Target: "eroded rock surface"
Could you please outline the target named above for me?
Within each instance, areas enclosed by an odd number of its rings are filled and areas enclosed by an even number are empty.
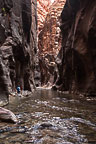
[[[37,6],[38,20],[38,35],[39,33],[42,29],[45,21],[46,16],[49,11],[49,8],[51,4],[51,0],[37,0]]]
[[[9,92],[13,90],[19,85],[20,85],[22,89],[28,90],[32,91],[34,88],[34,78],[33,80],[34,75],[33,70],[34,72],[34,66],[35,62],[34,57],[36,49],[37,41],[36,39],[37,19],[36,7],[37,5],[35,0],[16,0],[18,1],[12,0],[1,0],[0,3],[0,99],[1,97],[3,98],[8,97]]]
[[[92,1],[88,0],[67,0],[67,1],[61,15],[62,21],[61,29],[62,31],[62,48],[59,55],[58,59],[62,61],[58,64],[59,74],[59,78],[56,83],[56,87],[57,86],[59,90],[66,91],[72,91],[75,93],[85,93],[91,95],[96,95],[96,47],[96,0]]]
[[[50,6],[49,11],[46,17],[45,21],[41,30],[38,37],[38,41],[39,55],[40,62],[41,78],[41,84],[43,85],[47,84],[47,86],[52,85],[54,83],[54,79],[56,79],[57,75],[57,70],[56,66],[55,59],[61,47],[61,39],[60,22],[60,17],[63,7],[65,3],[65,1],[63,0],[55,0],[53,4]]]
[[[61,33],[60,28],[60,17],[63,7],[65,3],[65,1],[63,0],[58,0],[56,1],[50,6],[49,11],[46,18],[44,25],[39,35],[39,42],[38,42],[40,54],[45,55],[43,54],[49,53],[47,54],[52,54],[56,56],[58,53],[61,47],[61,38],[60,31]]]

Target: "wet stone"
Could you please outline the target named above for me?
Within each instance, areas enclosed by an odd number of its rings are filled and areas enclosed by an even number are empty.
[[[49,128],[53,127],[53,125],[49,123],[42,123],[39,128],[42,129]]]
[[[95,126],[96,120],[96,112],[95,114],[96,108],[96,100],[90,99],[90,105],[88,100],[84,100],[80,97],[78,98],[72,95],[67,95],[50,90],[42,90],[38,89],[35,93],[30,96],[32,97],[24,98],[20,98],[19,101],[14,100],[11,104],[10,102],[7,108],[15,112],[17,117],[20,121],[24,120],[24,123],[18,123],[14,124],[6,123],[1,123],[0,126],[1,131],[3,130],[6,132],[0,133],[0,144],[17,144],[15,143],[25,144],[29,143],[30,144],[74,144],[86,144],[89,142],[93,141],[94,143],[95,144],[96,140],[96,124]],[[8,131],[6,131],[6,128],[13,128]],[[2,137],[5,136],[4,138]]]

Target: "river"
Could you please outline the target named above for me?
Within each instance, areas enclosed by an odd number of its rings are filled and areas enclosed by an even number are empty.
[[[55,91],[49,90],[39,89],[27,97],[23,98],[17,97],[13,97],[10,101],[9,105],[5,107],[15,113],[19,121],[17,124],[0,123],[0,144],[53,144],[96,144],[96,98],[91,98],[87,97],[64,94]]]

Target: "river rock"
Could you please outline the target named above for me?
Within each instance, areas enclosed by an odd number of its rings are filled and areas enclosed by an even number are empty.
[[[16,123],[18,121],[16,117],[12,111],[11,113],[11,111],[4,108],[0,107],[0,120],[6,122],[11,122]]]
[[[40,126],[41,129],[50,128],[53,126],[51,123],[42,123]]]

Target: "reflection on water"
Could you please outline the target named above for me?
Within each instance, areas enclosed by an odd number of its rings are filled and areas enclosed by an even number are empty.
[[[7,108],[13,111],[17,116],[19,120],[19,124],[14,124],[0,123],[0,144],[26,144],[30,143],[37,144],[86,144],[90,143],[91,144],[95,144],[96,142],[96,105],[96,99],[80,97],[72,95],[67,95],[52,91],[53,90],[46,90],[42,89],[42,90],[39,89],[33,94],[26,98],[22,98],[18,97],[16,98],[12,98],[11,102],[10,103],[6,108]]]

